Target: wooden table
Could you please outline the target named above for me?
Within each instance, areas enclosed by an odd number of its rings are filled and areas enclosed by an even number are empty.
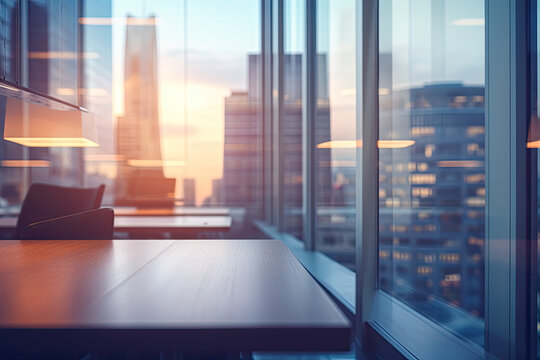
[[[134,237],[147,236],[165,232],[170,233],[173,238],[180,238],[193,237],[202,232],[224,232],[229,231],[232,223],[231,217],[227,216],[128,216],[115,216],[114,223],[114,228],[115,232],[124,232]],[[0,217],[0,231],[6,232],[15,230],[17,217]]]
[[[12,350],[30,346],[36,350],[73,349],[88,351],[223,351],[343,351],[349,349],[350,323],[326,294],[280,240],[168,240],[0,241],[0,349]]]
[[[183,207],[161,208],[144,208],[130,207],[124,206],[126,207],[113,207],[116,216],[122,216],[230,216],[229,208],[200,207]]]

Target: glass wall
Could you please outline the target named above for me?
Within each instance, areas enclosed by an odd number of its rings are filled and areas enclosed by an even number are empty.
[[[19,205],[30,183],[38,181],[74,186],[94,186],[106,183],[104,205],[152,208],[193,207],[218,208],[233,217],[233,227],[228,237],[260,237],[251,222],[261,214],[261,139],[262,135],[261,92],[262,87],[260,2],[250,0],[218,1],[129,1],[125,0],[57,1],[30,0],[22,6],[20,1],[0,1],[2,22],[0,64],[2,78],[56,99],[87,108],[96,122],[99,147],[83,149],[63,148],[30,148],[2,141],[3,160],[23,160],[27,162],[4,162],[1,174],[2,196],[9,205]],[[295,79],[291,78],[291,96],[298,96]],[[295,143],[298,129],[292,126],[291,135]],[[291,165],[295,170],[298,166],[293,154]],[[293,182],[299,178],[291,173]],[[294,65],[290,73],[297,74]]]
[[[355,211],[356,131],[356,57],[355,0],[317,0],[317,30],[316,89],[317,93],[315,123],[316,203],[316,225],[315,248],[351,268],[355,266]]]
[[[484,2],[480,0],[470,1],[403,1],[381,0],[379,20],[379,248],[378,287],[404,302],[424,315],[470,341],[483,345],[484,287],[485,192],[484,39]]]
[[[81,3],[72,1],[51,1],[29,0],[23,7],[20,1],[1,0],[1,34],[2,48],[1,55],[2,80],[7,82],[8,90],[11,84],[79,106],[78,91],[79,86],[78,71],[79,48],[78,37],[78,17]],[[21,202],[30,184],[34,182],[50,183],[69,186],[81,185],[83,171],[80,148],[30,148],[2,139],[0,143],[0,208],[17,207]],[[2,112],[5,111],[5,97],[1,96]],[[20,91],[16,91],[21,96],[27,96]],[[38,98],[31,94],[30,99]]]
[[[283,172],[282,186],[283,196],[283,230],[302,240],[302,124],[303,98],[303,72],[305,48],[305,1],[299,0],[284,0],[284,22],[283,27],[284,33],[283,80],[283,90],[282,99],[283,103],[281,123],[281,134],[282,152],[280,161]]]

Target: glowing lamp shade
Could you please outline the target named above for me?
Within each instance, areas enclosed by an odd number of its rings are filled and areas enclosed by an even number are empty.
[[[29,147],[95,147],[99,146],[97,140],[97,129],[92,115],[85,111],[77,108],[61,110],[51,108],[7,97],[6,105],[4,135],[4,139],[16,143]]]

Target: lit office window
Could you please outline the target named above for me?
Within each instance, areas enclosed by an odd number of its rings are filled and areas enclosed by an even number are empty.
[[[303,59],[305,44],[305,1],[297,0],[284,0],[284,46],[283,69],[283,109],[281,122],[282,154],[283,186],[283,214],[284,230],[298,238],[302,238],[302,112],[303,94],[302,89]]]
[[[355,261],[355,205],[356,135],[356,105],[355,6],[355,0],[318,0],[317,7],[316,111],[315,120],[316,208],[316,248],[352,269]]]
[[[380,2],[379,83],[379,251],[378,286],[424,315],[470,341],[483,345],[485,204],[484,63],[484,2],[479,0],[465,2],[384,0]]]

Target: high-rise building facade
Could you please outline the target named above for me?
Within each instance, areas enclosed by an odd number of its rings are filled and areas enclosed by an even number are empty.
[[[390,134],[400,141],[408,141],[399,148],[381,148],[379,158],[380,169],[379,192],[379,284],[380,288],[412,304],[422,312],[437,315],[438,304],[452,303],[478,316],[483,317],[485,212],[485,135],[484,86],[466,86],[456,83],[430,85],[393,92],[392,98],[381,102],[381,124],[389,124],[391,116],[396,124],[402,123],[404,127],[382,128],[381,135]]]
[[[154,16],[146,18],[136,18],[128,17],[126,31],[124,79],[124,115],[119,117],[117,123],[117,155],[125,161],[118,168],[116,188],[116,203],[120,204],[131,203],[145,204],[146,200],[153,202],[159,200],[167,201],[168,194],[174,191],[174,183],[172,186],[165,180],[162,163],[160,126],[159,117],[156,27],[156,20]]]
[[[248,55],[248,91],[234,91],[225,100],[225,128],[223,181],[220,186],[224,205],[228,206],[243,207],[253,213],[259,211],[262,203],[262,184],[260,179],[262,162],[262,127],[260,85],[258,80],[261,76],[261,55]],[[302,228],[302,115],[302,74],[299,70],[302,66],[302,54],[285,54],[284,59],[284,94],[282,128],[282,151],[284,162],[284,175],[283,184],[285,216],[285,225],[290,233],[301,238]],[[328,99],[326,56],[322,54],[318,56],[319,65],[317,73],[319,93],[322,100],[318,102],[315,120],[317,143],[322,143],[330,140],[330,117]],[[321,199],[330,199],[331,168],[327,166],[316,171],[317,181],[321,190]],[[330,149],[323,149],[317,153],[317,161],[329,163],[330,159]]]

